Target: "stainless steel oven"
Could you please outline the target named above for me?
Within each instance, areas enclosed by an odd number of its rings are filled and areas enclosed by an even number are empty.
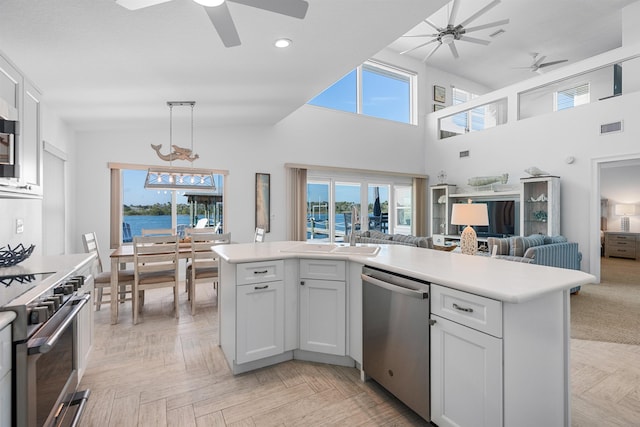
[[[18,427],[65,426],[77,425],[80,415],[89,396],[89,390],[77,392],[78,376],[76,355],[78,319],[78,314],[90,300],[90,294],[83,294],[82,288],[92,277],[74,276],[40,289],[37,285],[1,309],[15,311],[17,316],[13,324],[13,404],[12,413],[13,425]]]

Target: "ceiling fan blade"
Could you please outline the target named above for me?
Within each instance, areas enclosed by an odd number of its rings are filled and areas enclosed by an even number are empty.
[[[163,3],[167,2],[172,0],[116,0],[117,4],[127,9],[132,10],[136,10]]]
[[[426,34],[408,35],[404,35],[400,37],[403,37],[407,38],[426,37],[435,37],[439,36],[439,33],[435,33],[437,34]]]
[[[467,33],[480,30],[494,27],[504,25],[509,23],[509,19],[505,19],[503,20],[497,21],[473,27],[467,28],[464,30],[466,34]]]
[[[304,0],[228,0],[230,1],[241,4],[284,15],[301,19],[305,17],[309,6],[308,2]]]
[[[409,49],[402,52],[399,53],[401,54],[405,54],[418,49],[429,44],[433,43],[437,41],[437,39],[433,39],[425,43],[423,43],[415,47]]]
[[[422,62],[426,62],[438,49],[442,44],[443,43],[438,43],[429,53],[422,61]]]
[[[451,52],[455,59],[458,59],[459,57],[459,55],[457,49],[454,42],[453,44],[453,42],[449,44],[449,49],[450,47]]]
[[[479,10],[468,18],[458,25],[463,27],[465,26],[477,18],[491,9],[497,5],[502,1],[499,0],[493,0],[493,1],[484,7]]]
[[[226,2],[218,6],[212,7],[204,7],[214,27],[218,33],[225,47],[230,47],[239,46],[241,43],[234,23],[229,11]]]
[[[562,60],[553,61],[545,63],[539,65],[539,68],[547,67],[550,66],[565,62],[569,61],[567,60],[569,59],[566,59]]]
[[[485,45],[489,45],[490,43],[490,41],[488,41],[463,35],[463,36],[460,37],[460,40],[473,43]]]
[[[429,20],[428,19],[424,19],[425,24],[426,23],[437,31],[439,32],[443,31],[443,28],[440,28],[433,23]]]
[[[459,6],[459,1],[457,0],[453,0],[452,5],[452,7],[448,22],[448,25],[454,25],[456,17],[458,12]]]

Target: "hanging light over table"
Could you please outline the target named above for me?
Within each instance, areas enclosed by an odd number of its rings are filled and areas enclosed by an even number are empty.
[[[199,169],[191,167],[176,167],[172,166],[173,157],[169,158],[170,165],[166,166],[150,167],[148,171],[144,187],[147,189],[170,190],[194,190],[215,191],[216,187],[212,171],[207,169]],[[170,109],[170,149],[174,148],[172,136],[173,124],[172,110],[174,106],[191,106],[191,149],[190,154],[193,154],[193,109],[196,101],[182,101],[180,102],[166,102]],[[191,156],[183,156],[183,158],[192,162],[199,157],[196,155]],[[174,156],[171,152],[168,156]]]

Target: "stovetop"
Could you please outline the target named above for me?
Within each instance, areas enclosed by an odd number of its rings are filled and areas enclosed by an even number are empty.
[[[4,275],[0,275],[0,306],[6,305],[16,298],[39,285],[44,279],[52,275],[54,273],[38,273],[34,274]]]

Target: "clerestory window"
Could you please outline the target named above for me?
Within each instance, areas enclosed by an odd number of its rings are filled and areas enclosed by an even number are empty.
[[[373,61],[367,61],[308,102],[308,104],[327,108],[370,116],[410,124],[417,124],[415,111],[416,73],[411,72]]]

